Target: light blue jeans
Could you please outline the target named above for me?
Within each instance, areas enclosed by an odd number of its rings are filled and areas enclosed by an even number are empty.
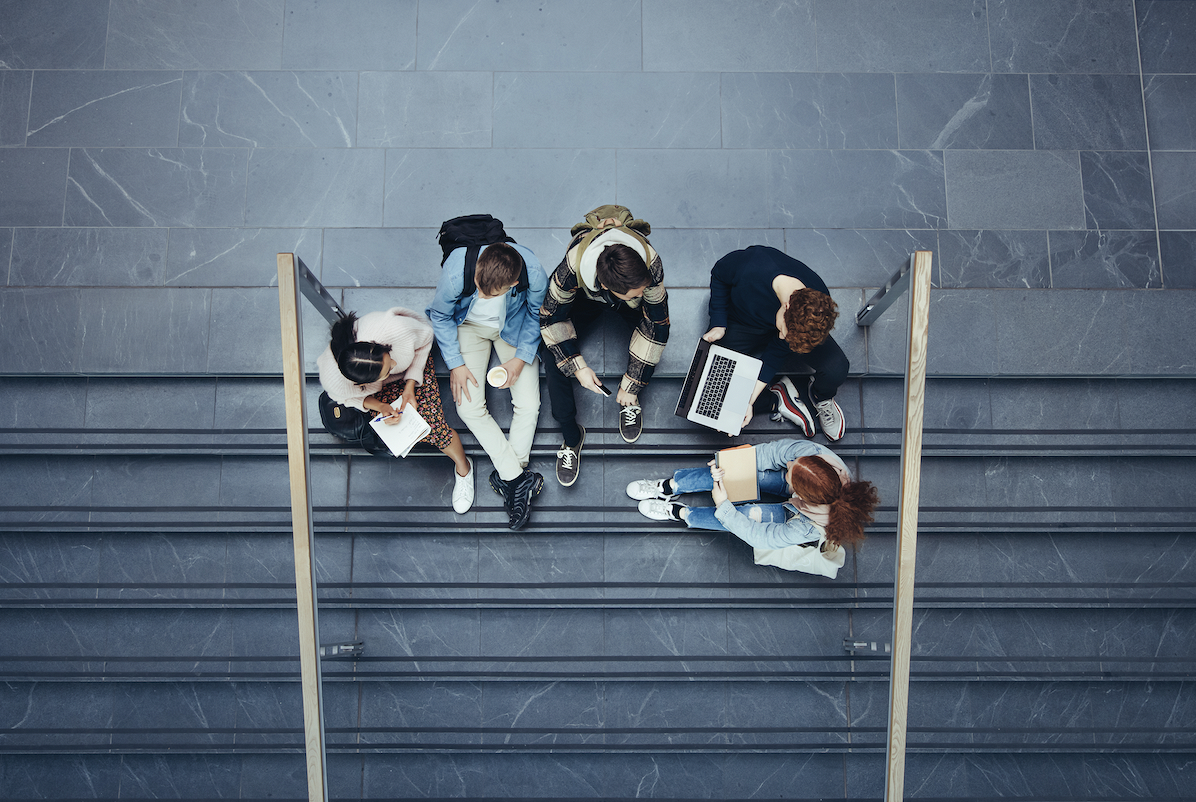
[[[707,492],[713,490],[713,481],[708,465],[698,468],[682,469],[675,472],[672,478],[673,492],[677,494]],[[742,503],[735,507],[750,518],[765,523],[784,523],[793,515],[783,503]],[[718,531],[728,531],[715,516],[715,506],[702,507],[690,507],[685,522],[689,528]],[[757,471],[759,488],[762,494],[788,498],[791,493],[786,483],[784,470]]]

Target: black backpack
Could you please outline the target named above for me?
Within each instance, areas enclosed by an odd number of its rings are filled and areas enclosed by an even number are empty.
[[[321,392],[318,401],[318,408],[322,424],[329,433],[344,441],[349,445],[361,448],[375,455],[390,455],[390,451],[371,426],[369,422],[373,416],[354,408],[338,404],[330,398],[327,392]]]
[[[476,292],[476,285],[474,280],[477,260],[482,247],[499,242],[515,243],[515,240],[507,235],[501,221],[488,214],[473,214],[454,218],[443,222],[437,236],[442,252],[442,267],[452,251],[461,247],[466,247],[463,290],[458,300]],[[516,289],[520,292],[527,291],[529,284],[526,264],[524,261]]]

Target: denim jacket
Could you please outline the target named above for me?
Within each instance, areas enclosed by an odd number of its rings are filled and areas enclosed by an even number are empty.
[[[457,336],[457,328],[465,319],[477,295],[476,291],[458,300],[462,293],[464,284],[465,248],[458,248],[451,253],[443,266],[434,299],[425,312],[431,321],[435,337],[446,365],[451,370],[464,364]],[[508,292],[506,315],[500,333],[503,340],[516,348],[516,356],[529,365],[535,358],[540,344],[539,311],[547,290],[547,276],[541,264],[530,249],[518,244],[510,243],[525,260],[528,276],[528,290],[520,292],[513,288]]]
[[[817,542],[825,533],[823,529],[804,516],[789,502],[784,503],[787,519],[784,523],[771,523],[755,521],[729,501],[724,501],[715,509],[715,516],[728,530],[753,547],[764,549],[779,549],[787,546]],[[758,472],[785,471],[787,463],[802,456],[823,456],[842,463],[830,448],[809,441],[794,439],[783,439],[755,445]]]

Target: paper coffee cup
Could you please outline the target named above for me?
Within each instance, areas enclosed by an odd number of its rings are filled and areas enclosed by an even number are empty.
[[[494,387],[500,387],[506,383],[508,377],[507,370],[501,366],[497,366],[488,371],[487,376],[487,382]]]

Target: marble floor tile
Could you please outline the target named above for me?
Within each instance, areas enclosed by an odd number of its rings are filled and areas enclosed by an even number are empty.
[[[947,0],[913,0],[898,5],[876,0],[850,0],[846,2],[823,2],[816,3],[818,68],[829,71],[908,72],[989,72],[987,17],[984,4],[979,2],[951,2]]]
[[[1187,4],[1170,2],[1166,0],[1143,0],[1134,4],[1142,57],[1142,71],[1148,73],[1196,73],[1196,10]]]
[[[282,68],[299,70],[412,70],[415,66],[418,3],[414,0],[351,0],[331,6],[322,4],[316,0],[294,0],[288,3],[283,33]]]
[[[769,178],[768,152],[754,150],[623,150],[618,153],[619,202],[656,227],[705,228],[772,226],[772,197]]]
[[[75,147],[172,147],[179,144],[179,126],[172,118],[179,102],[182,76],[178,71],[131,71],[45,71],[38,73],[33,84],[26,143],[30,146]]]
[[[467,0],[449,0],[430,5],[422,4],[419,11],[417,70],[445,70],[558,71],[578,72],[640,70],[643,66],[640,27],[639,0],[620,0],[604,10],[603,17],[607,24],[595,26],[580,24],[593,10],[581,0],[566,0],[548,5],[522,0],[501,4],[480,4]]]
[[[248,165],[248,182],[245,191],[245,221],[248,225],[266,227],[379,226],[383,221],[383,151],[372,149],[255,150]]]
[[[1036,229],[1047,228],[1072,229],[1084,227],[1080,163],[1074,151],[1045,152],[1007,151],[953,151],[944,152],[946,175],[946,199],[951,229]]]
[[[944,195],[944,165],[941,153],[930,151],[820,151],[768,150],[769,197],[772,201],[769,217],[771,225],[789,228],[939,228],[945,226],[948,209]]]
[[[224,287],[277,287],[277,253],[293,253],[317,276],[321,274],[323,232],[319,229],[193,228],[174,228],[169,231],[170,246],[164,265],[166,286],[195,287],[201,286]]]
[[[694,229],[665,228],[657,226],[653,228],[650,240],[661,257],[665,272],[666,288],[709,288],[710,272],[715,262],[730,252],[758,244],[785,250],[785,232],[780,229],[761,228],[733,229],[716,228]]]
[[[722,146],[726,148],[820,148],[882,149],[898,147],[896,106],[892,76],[866,73],[724,73],[721,83],[722,115]]]
[[[244,199],[248,153],[243,150],[162,148],[157,149],[98,148],[94,149],[73,149],[67,186],[65,223],[72,226],[239,226],[245,222]]]
[[[1160,288],[1162,284],[1157,238],[1155,232],[1118,231],[1050,232],[1051,285],[1055,288],[1124,288],[1143,289]]]
[[[403,148],[491,147],[494,143],[492,114],[497,104],[498,91],[493,76],[485,72],[365,72],[359,78],[361,115],[357,122],[357,139],[360,147]]]
[[[1164,285],[1168,288],[1196,289],[1196,233],[1176,231],[1159,232],[1160,254]]]
[[[1150,75],[1145,82],[1146,113],[1151,147],[1159,149],[1190,150],[1196,148],[1196,131],[1191,120],[1196,110],[1196,76],[1186,75]]]
[[[1158,227],[1162,229],[1192,229],[1196,224],[1196,196],[1191,189],[1196,173],[1196,152],[1155,152],[1152,157]]]
[[[25,144],[28,128],[28,115],[33,71],[10,69],[0,73],[0,146],[19,146]]]
[[[190,71],[183,74],[182,100],[178,145],[191,147],[353,147],[358,123],[358,74],[346,72],[226,72]]]
[[[787,0],[773,7],[757,6],[733,6],[713,0],[701,0],[697,3],[680,0],[642,0],[643,46],[643,69],[647,71],[767,71],[788,72],[817,70],[813,0]],[[684,26],[676,24],[679,19],[687,20]]]
[[[1029,149],[1033,148],[1030,99],[1026,75],[940,73],[899,73],[895,76],[901,148],[938,148]]]
[[[483,208],[511,227],[559,226],[569,228],[597,204],[615,197],[615,151],[605,150],[563,149],[436,149],[414,150],[390,149],[386,151],[384,225],[388,227],[438,227],[446,218]],[[474,183],[473,176],[484,174],[490,176],[484,184]]]
[[[988,7],[992,69],[999,72],[1038,73],[1130,73],[1138,71],[1138,60],[1134,34],[1132,5],[1118,0],[1098,0],[1094,3],[1075,0],[994,0]]]
[[[785,229],[785,252],[814,269],[829,287],[881,287],[906,264],[913,253],[918,250],[938,251],[939,235],[935,230],[805,229]]]
[[[944,288],[989,287],[1045,288],[1051,285],[1050,261],[1046,251],[1046,231],[968,231],[952,230],[940,232],[937,265],[938,286]]]
[[[78,229],[22,228],[14,231],[8,286],[162,286],[166,264],[168,231],[163,229]]]
[[[0,47],[0,61],[7,69],[34,70],[102,69],[105,65],[105,34],[109,19],[109,5],[91,0],[67,0],[59,4],[9,4],[5,10],[6,37]]]
[[[711,72],[677,73],[606,72],[587,74],[586,80],[598,86],[620,86],[620,114],[611,114],[609,108],[601,104],[579,103],[575,93],[576,75],[539,72],[497,73],[494,78],[494,147],[547,148],[574,147],[597,148],[717,148],[720,144],[719,77]]]
[[[1080,159],[1087,227],[1091,229],[1117,228],[1132,229],[1149,229],[1155,227],[1155,201],[1151,180],[1149,156],[1146,152],[1122,151],[1081,151]]]
[[[1086,75],[1030,75],[1030,85],[1034,123],[1034,140],[1036,148],[1043,150],[1089,149],[1096,150],[1136,150],[1146,147],[1146,133],[1143,112],[1141,81],[1137,75]]]
[[[0,183],[7,188],[0,200],[0,226],[58,226],[63,224],[64,204],[64,185],[67,173],[69,150],[57,148],[20,149],[6,148],[0,151]]]
[[[237,3],[220,3],[210,8],[196,6],[181,0],[164,0],[149,6],[138,0],[114,0],[108,15],[104,67],[108,69],[200,69],[267,70],[280,68],[283,36],[283,0],[268,0],[248,5]]]

